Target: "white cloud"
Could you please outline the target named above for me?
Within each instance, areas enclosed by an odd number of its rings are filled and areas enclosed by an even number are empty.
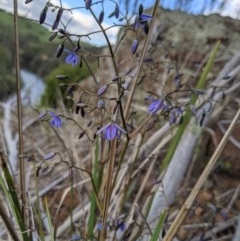
[[[61,20],[65,25],[68,24],[67,30],[72,34],[78,34],[85,35],[92,32],[100,30],[97,24],[93,18],[89,14],[85,12],[80,12],[79,10],[75,10],[71,12],[69,11],[64,11],[63,15]],[[38,20],[42,10],[45,6],[47,1],[45,0],[39,0],[37,1],[33,1],[29,4],[25,4],[25,1],[18,1],[18,9],[19,15],[27,17],[34,20]],[[91,42],[96,45],[102,45],[106,44],[104,39],[102,33],[98,33],[90,36]],[[54,8],[50,8],[47,13],[47,17],[45,22],[45,26],[50,28],[55,19],[56,11],[52,12],[51,10]],[[1,8],[9,12],[13,12],[13,1],[0,0],[0,4]],[[115,27],[107,31],[109,39],[110,39],[111,43],[115,42],[116,38],[119,28]],[[59,7],[59,1],[55,0],[51,0],[51,3]],[[64,8],[69,9],[72,7],[66,4],[62,4]],[[102,25],[106,28],[110,26],[109,24],[105,23]],[[89,42],[89,40],[86,36],[82,39]],[[59,25],[60,28],[64,26]]]
[[[239,0],[228,0],[225,7],[224,7],[222,11],[218,12],[223,16],[228,16],[230,17],[239,19],[240,11],[240,4]]]
[[[211,10],[210,7],[206,8],[205,12],[204,10],[204,15],[208,15],[213,13],[217,13],[221,15],[222,16],[227,16],[235,19],[239,19],[240,15],[240,4],[239,0],[217,0],[215,3],[213,8]],[[223,1],[226,4],[222,5]],[[209,0],[208,5],[210,6]]]

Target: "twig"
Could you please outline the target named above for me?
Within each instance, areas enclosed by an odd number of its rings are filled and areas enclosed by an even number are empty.
[[[238,199],[238,198],[240,191],[240,184],[236,189],[232,198],[227,208],[227,212],[229,212],[231,209],[233,205]]]
[[[237,220],[236,231],[236,232],[232,240],[233,241],[240,241],[240,215],[239,215]]]
[[[20,187],[21,191],[22,207],[22,215],[23,221],[25,224],[26,220],[25,209],[26,204],[25,185],[25,173],[24,158],[21,157],[23,153],[23,141],[22,120],[22,115],[21,94],[21,89],[20,72],[19,43],[19,39],[18,18],[18,7],[17,0],[14,0],[14,24],[15,44],[15,58],[16,78],[17,98],[17,104],[18,120],[18,124],[19,144],[19,150],[20,170]]]
[[[213,234],[217,234],[233,226],[234,226],[235,223],[238,218],[238,216],[237,216],[235,217],[234,217],[226,221],[220,223],[205,233],[204,239],[207,240],[213,236]],[[190,240],[193,241],[199,241],[200,239],[199,235],[198,237],[196,237]]]

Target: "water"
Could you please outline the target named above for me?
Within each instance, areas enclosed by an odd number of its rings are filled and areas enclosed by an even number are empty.
[[[32,105],[37,105],[39,102],[41,97],[44,92],[45,88],[45,85],[41,78],[40,78],[34,74],[29,72],[25,70],[21,70],[20,75],[22,80],[24,84],[21,95],[23,100],[23,104],[25,104],[25,100],[27,99],[28,103]]]
[[[8,159],[11,166],[12,172],[15,173],[17,169],[18,163],[18,140],[19,140],[18,136],[18,132],[15,133],[12,129],[11,123],[12,117],[13,119],[12,111],[16,111],[17,100],[16,93],[8,98],[8,100],[2,103],[3,111],[3,117],[2,124],[3,134],[7,151],[8,151]],[[23,89],[21,90],[21,94],[23,109],[25,105],[26,106],[33,105],[33,106],[38,104],[45,89],[45,85],[41,78],[25,70],[21,70],[20,75],[24,85]]]

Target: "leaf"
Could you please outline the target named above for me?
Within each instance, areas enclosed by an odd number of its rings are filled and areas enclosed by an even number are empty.
[[[159,240],[160,232],[162,231],[163,227],[166,217],[167,212],[165,210],[161,215],[156,226],[152,236],[150,240],[151,241],[157,241]]]

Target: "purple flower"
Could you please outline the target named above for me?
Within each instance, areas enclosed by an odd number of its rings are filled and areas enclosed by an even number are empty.
[[[98,105],[98,109],[104,109],[105,107],[105,102],[101,99],[99,99],[98,103],[97,107]]]
[[[175,124],[178,118],[182,117],[183,113],[183,111],[180,107],[176,107],[172,109],[169,114],[169,121],[170,125],[171,125]]]
[[[138,46],[138,41],[139,40],[135,39],[132,44],[131,49],[132,54],[135,54],[137,50]]]
[[[69,52],[69,53],[66,58],[65,61],[67,64],[71,64],[73,67],[77,65],[78,64],[80,59],[78,55],[77,55],[75,51],[71,52],[67,51],[69,50],[64,50],[68,52]]]
[[[96,134],[98,135],[99,134],[103,132],[104,132],[104,138],[107,140],[111,141],[115,138],[119,139],[121,135],[121,132],[127,134],[127,132],[122,128],[118,125],[114,123],[108,123],[107,125],[99,129]]]
[[[102,229],[102,220],[99,220],[97,223],[97,227],[96,227],[98,231],[101,231]]]
[[[134,30],[138,29],[136,28],[140,28],[144,29],[144,30],[147,35],[148,25],[148,20],[151,20],[152,18],[152,16],[144,14],[139,14],[136,18],[134,23],[133,26]]]
[[[146,98],[151,100],[150,106],[149,104],[148,108],[148,112],[152,114],[156,114],[160,109],[164,108],[164,99],[157,99],[150,97]]]
[[[116,222],[115,225],[118,230],[122,232],[124,232],[126,229],[126,224],[122,219],[118,219],[114,222]]]
[[[60,128],[62,125],[62,121],[61,117],[57,115],[53,112],[49,112],[49,114],[52,118],[50,124],[52,127]]]

